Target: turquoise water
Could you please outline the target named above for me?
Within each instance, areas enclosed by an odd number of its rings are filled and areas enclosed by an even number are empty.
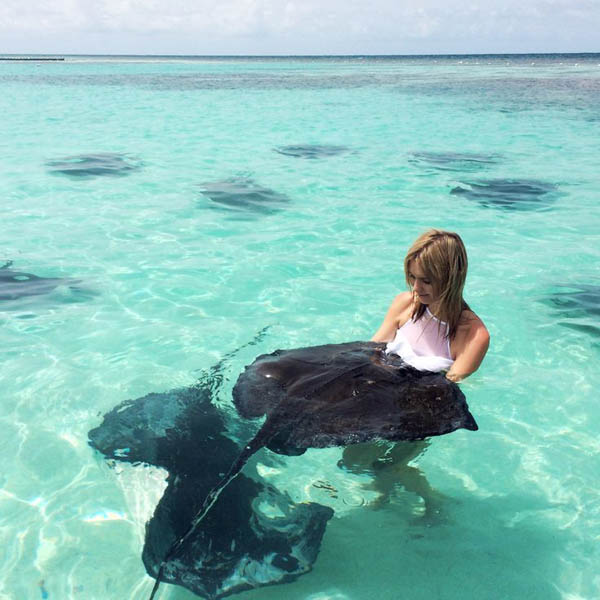
[[[598,363],[600,351],[600,225],[597,127],[600,120],[600,55],[386,59],[174,59],[70,57],[59,63],[0,63],[0,112],[3,116],[0,191],[3,205],[0,261],[13,261],[12,269],[48,278],[72,278],[42,294],[0,300],[1,419],[0,526],[2,545],[0,599],[145,598],[153,585],[140,560],[145,524],[164,489],[164,473],[154,468],[109,465],[87,445],[87,434],[103,414],[125,399],[192,384],[202,371],[268,328],[260,343],[242,349],[228,362],[229,390],[242,368],[258,354],[284,348],[370,338],[395,293],[404,288],[401,259],[414,237],[431,225],[461,232],[471,259],[466,298],[492,332],[492,346],[480,371],[461,385],[481,429],[437,438],[417,464],[432,486],[446,497],[443,521],[431,526],[419,523],[420,499],[401,488],[390,505],[374,511],[367,477],[346,473],[335,467],[342,450],[330,449],[286,459],[287,468],[260,471],[298,501],[312,499],[335,508],[313,571],[292,583],[239,594],[245,599],[367,600],[483,598],[586,599],[600,597],[600,539]],[[208,190],[230,185],[261,192],[255,202],[235,207],[211,200]],[[107,172],[83,177],[62,173],[55,161],[93,154]],[[336,146],[332,155],[309,159],[274,151],[299,144]],[[192,599],[188,590],[163,584],[159,598]],[[335,499],[318,482],[339,490]]]

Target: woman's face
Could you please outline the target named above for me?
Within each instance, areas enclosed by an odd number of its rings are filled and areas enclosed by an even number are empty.
[[[426,275],[418,261],[414,260],[409,262],[408,267],[408,279],[413,291],[417,296],[420,302],[425,305],[430,305],[436,302],[437,298],[433,283]]]

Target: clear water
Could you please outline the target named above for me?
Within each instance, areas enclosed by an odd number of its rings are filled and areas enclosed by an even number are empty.
[[[144,523],[162,492],[164,474],[155,468],[110,467],[87,444],[87,430],[99,424],[101,415],[123,400],[194,383],[201,371],[269,327],[261,343],[242,350],[229,361],[229,386],[254,355],[282,348],[365,339],[377,328],[393,295],[404,288],[401,261],[410,242],[430,225],[460,231],[470,252],[470,272],[465,297],[488,325],[493,343],[482,369],[462,386],[481,428],[436,439],[417,463],[433,487],[446,496],[444,522],[427,528],[419,522],[420,499],[401,489],[390,506],[373,511],[367,478],[336,469],[341,450],[314,451],[288,460],[286,469],[261,471],[298,500],[312,498],[335,508],[314,570],[293,583],[240,594],[240,598],[318,600],[469,598],[589,599],[600,596],[599,387],[600,229],[598,143],[600,116],[600,55],[573,56],[273,59],[113,58],[73,57],[58,63],[0,62],[0,197],[3,202],[0,259],[13,260],[13,269],[46,277],[76,278],[42,295],[1,300],[0,473],[1,599],[145,598],[152,586],[140,560]],[[274,191],[285,200],[235,209],[215,203],[201,190],[233,177]],[[111,154],[118,176],[75,177],[55,172],[48,162],[89,154]],[[495,205],[490,198],[451,192],[482,180],[510,180],[533,186],[527,198]],[[343,146],[348,151],[314,160],[280,154],[274,148],[303,144]],[[191,592],[164,584],[160,598],[192,599]],[[339,490],[334,499],[320,481]],[[448,162],[447,153],[470,155]]]

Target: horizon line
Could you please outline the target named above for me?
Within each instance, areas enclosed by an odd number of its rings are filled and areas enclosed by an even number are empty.
[[[388,57],[392,58],[403,57],[418,57],[493,56],[542,56],[565,55],[593,55],[600,54],[600,51],[538,52],[503,52],[427,53],[393,54],[395,53],[375,54],[366,53],[346,54],[339,53],[331,54],[203,54],[177,54],[171,53],[160,54],[95,53],[42,53],[36,52],[0,53],[0,57],[78,57],[83,56],[88,57],[185,57],[208,58],[281,58],[300,57],[313,58],[330,57],[351,58],[374,57]]]

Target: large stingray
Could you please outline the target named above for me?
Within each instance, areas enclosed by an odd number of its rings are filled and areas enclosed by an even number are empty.
[[[543,181],[519,179],[481,179],[464,182],[452,189],[450,193],[454,195],[461,195],[478,202],[485,207],[492,207],[507,210],[540,210],[547,209],[559,194],[557,186]]]
[[[74,290],[80,290],[77,286],[80,280],[68,278],[50,278],[40,277],[33,274],[14,270],[10,268],[13,261],[9,261],[0,268],[0,300],[16,300],[24,297],[48,294],[61,285],[67,286]]]
[[[410,162],[420,165],[428,166],[437,170],[448,171],[478,171],[490,165],[496,164],[499,160],[498,156],[489,154],[467,153],[443,152],[416,152],[411,155]]]
[[[344,146],[328,145],[302,144],[304,145],[294,145],[278,147],[274,148],[274,151],[281,154],[298,158],[311,159],[327,158],[333,156],[335,156],[349,152],[349,148]]]
[[[458,386],[440,374],[419,371],[405,364],[400,357],[386,355],[384,345],[370,342],[352,342],[338,345],[328,345],[276,352],[260,356],[240,376],[233,390],[234,405],[243,417],[254,418],[266,415],[266,419],[259,431],[244,448],[220,482],[209,492],[185,534],[168,549],[158,571],[150,599],[154,597],[161,580],[166,578],[166,566],[175,559],[198,529],[223,490],[238,474],[246,462],[259,448],[266,447],[281,454],[298,455],[310,447],[320,448],[353,444],[373,440],[416,440],[452,432],[459,428],[477,430],[477,425]]]
[[[558,287],[555,293],[541,300],[555,309],[560,319],[557,324],[600,338],[600,326],[599,322],[600,312],[600,284],[589,284],[563,285]]]
[[[257,183],[252,178],[241,176],[235,176],[227,179],[203,183],[201,187],[201,193],[213,202],[207,206],[239,215],[242,213],[270,215],[280,211],[290,200],[287,196]]]
[[[49,161],[46,164],[52,173],[57,174],[65,175],[72,178],[89,178],[99,176],[114,176],[118,177],[125,176],[141,168],[139,161],[134,161],[127,155],[115,153],[97,153],[93,154],[85,154],[65,157],[61,159]]]
[[[162,580],[183,586],[205,598],[219,598],[241,590],[292,580],[310,570],[317,555],[327,522],[334,511],[315,503],[296,504],[287,496],[262,481],[239,474],[223,492],[202,524],[180,547],[176,557],[168,561],[163,560],[171,545],[186,533],[200,503],[240,453],[240,448],[228,435],[225,415],[211,402],[218,390],[220,373],[218,369],[192,387],[159,394],[152,394],[120,404],[104,416],[102,424],[89,432],[90,443],[109,459],[160,466],[168,471],[167,487],[147,525],[142,558],[148,573],[155,578],[162,565]]]
[[[562,285],[557,288],[561,291],[556,291],[553,295],[548,298],[547,303],[557,309],[564,318],[579,318],[589,316],[595,318],[600,317],[600,285],[596,284],[576,284],[571,286],[567,285]]]

